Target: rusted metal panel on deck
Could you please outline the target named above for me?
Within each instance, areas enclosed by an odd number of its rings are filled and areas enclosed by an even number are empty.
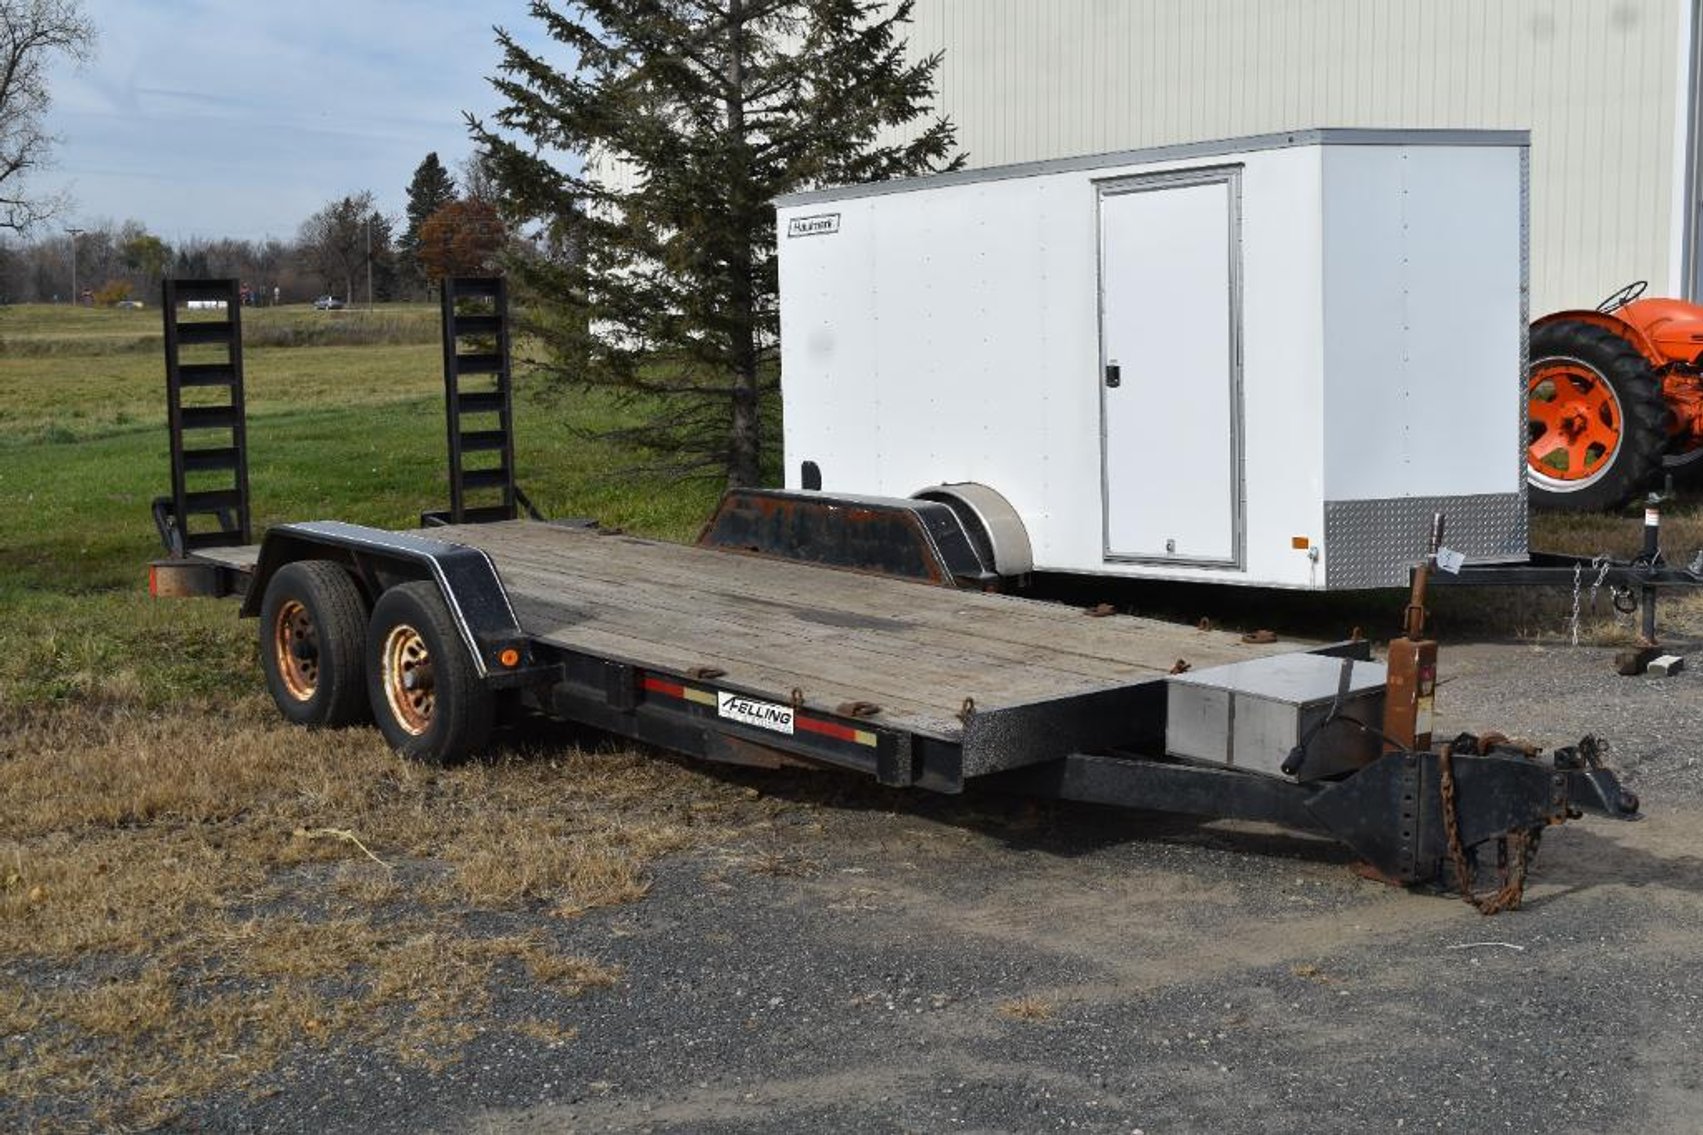
[[[738,489],[727,491],[696,542],[702,547],[817,564],[945,586],[993,582],[995,575],[976,552],[958,517],[946,505],[932,501],[831,495],[818,492]]]

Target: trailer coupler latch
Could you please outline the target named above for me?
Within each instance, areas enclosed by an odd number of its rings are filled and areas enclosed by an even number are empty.
[[[1615,773],[1604,764],[1601,754],[1602,744],[1593,735],[1585,735],[1577,745],[1561,748],[1553,754],[1554,767],[1566,774],[1568,801],[1575,809],[1614,818],[1630,820],[1639,819],[1640,802],[1638,796],[1621,785]]]

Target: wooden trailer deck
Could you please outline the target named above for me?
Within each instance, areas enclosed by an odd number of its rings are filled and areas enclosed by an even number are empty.
[[[1077,608],[1001,595],[936,587],[867,574],[544,523],[514,521],[421,529],[414,534],[483,549],[492,559],[526,635],[549,644],[682,675],[708,668],[721,671],[714,684],[772,698],[799,690],[807,707],[830,713],[847,702],[870,702],[881,708],[872,721],[949,741],[961,739],[966,699],[980,712],[1029,706],[1162,679],[1181,658],[1196,669],[1294,649],[1298,645],[1248,645],[1233,634],[1126,616],[1093,618]],[[199,554],[242,571],[253,568],[253,548],[209,549]]]

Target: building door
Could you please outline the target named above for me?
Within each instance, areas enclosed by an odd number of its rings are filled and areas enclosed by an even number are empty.
[[[1099,189],[1101,389],[1106,559],[1222,566],[1242,565],[1242,498],[1239,318],[1239,170],[1219,168],[1102,183]]]

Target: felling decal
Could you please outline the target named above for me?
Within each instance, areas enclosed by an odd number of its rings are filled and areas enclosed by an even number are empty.
[[[715,706],[719,717],[764,729],[789,735],[807,733],[868,747],[878,747],[879,739],[875,732],[831,720],[816,719],[798,714],[790,705],[763,701],[731,692],[706,690],[651,674],[643,679],[642,686],[647,693],[658,694],[706,706]]]
[[[738,694],[718,690],[717,695],[718,716],[771,731],[790,735],[794,733],[794,711],[790,706],[761,701]]]

